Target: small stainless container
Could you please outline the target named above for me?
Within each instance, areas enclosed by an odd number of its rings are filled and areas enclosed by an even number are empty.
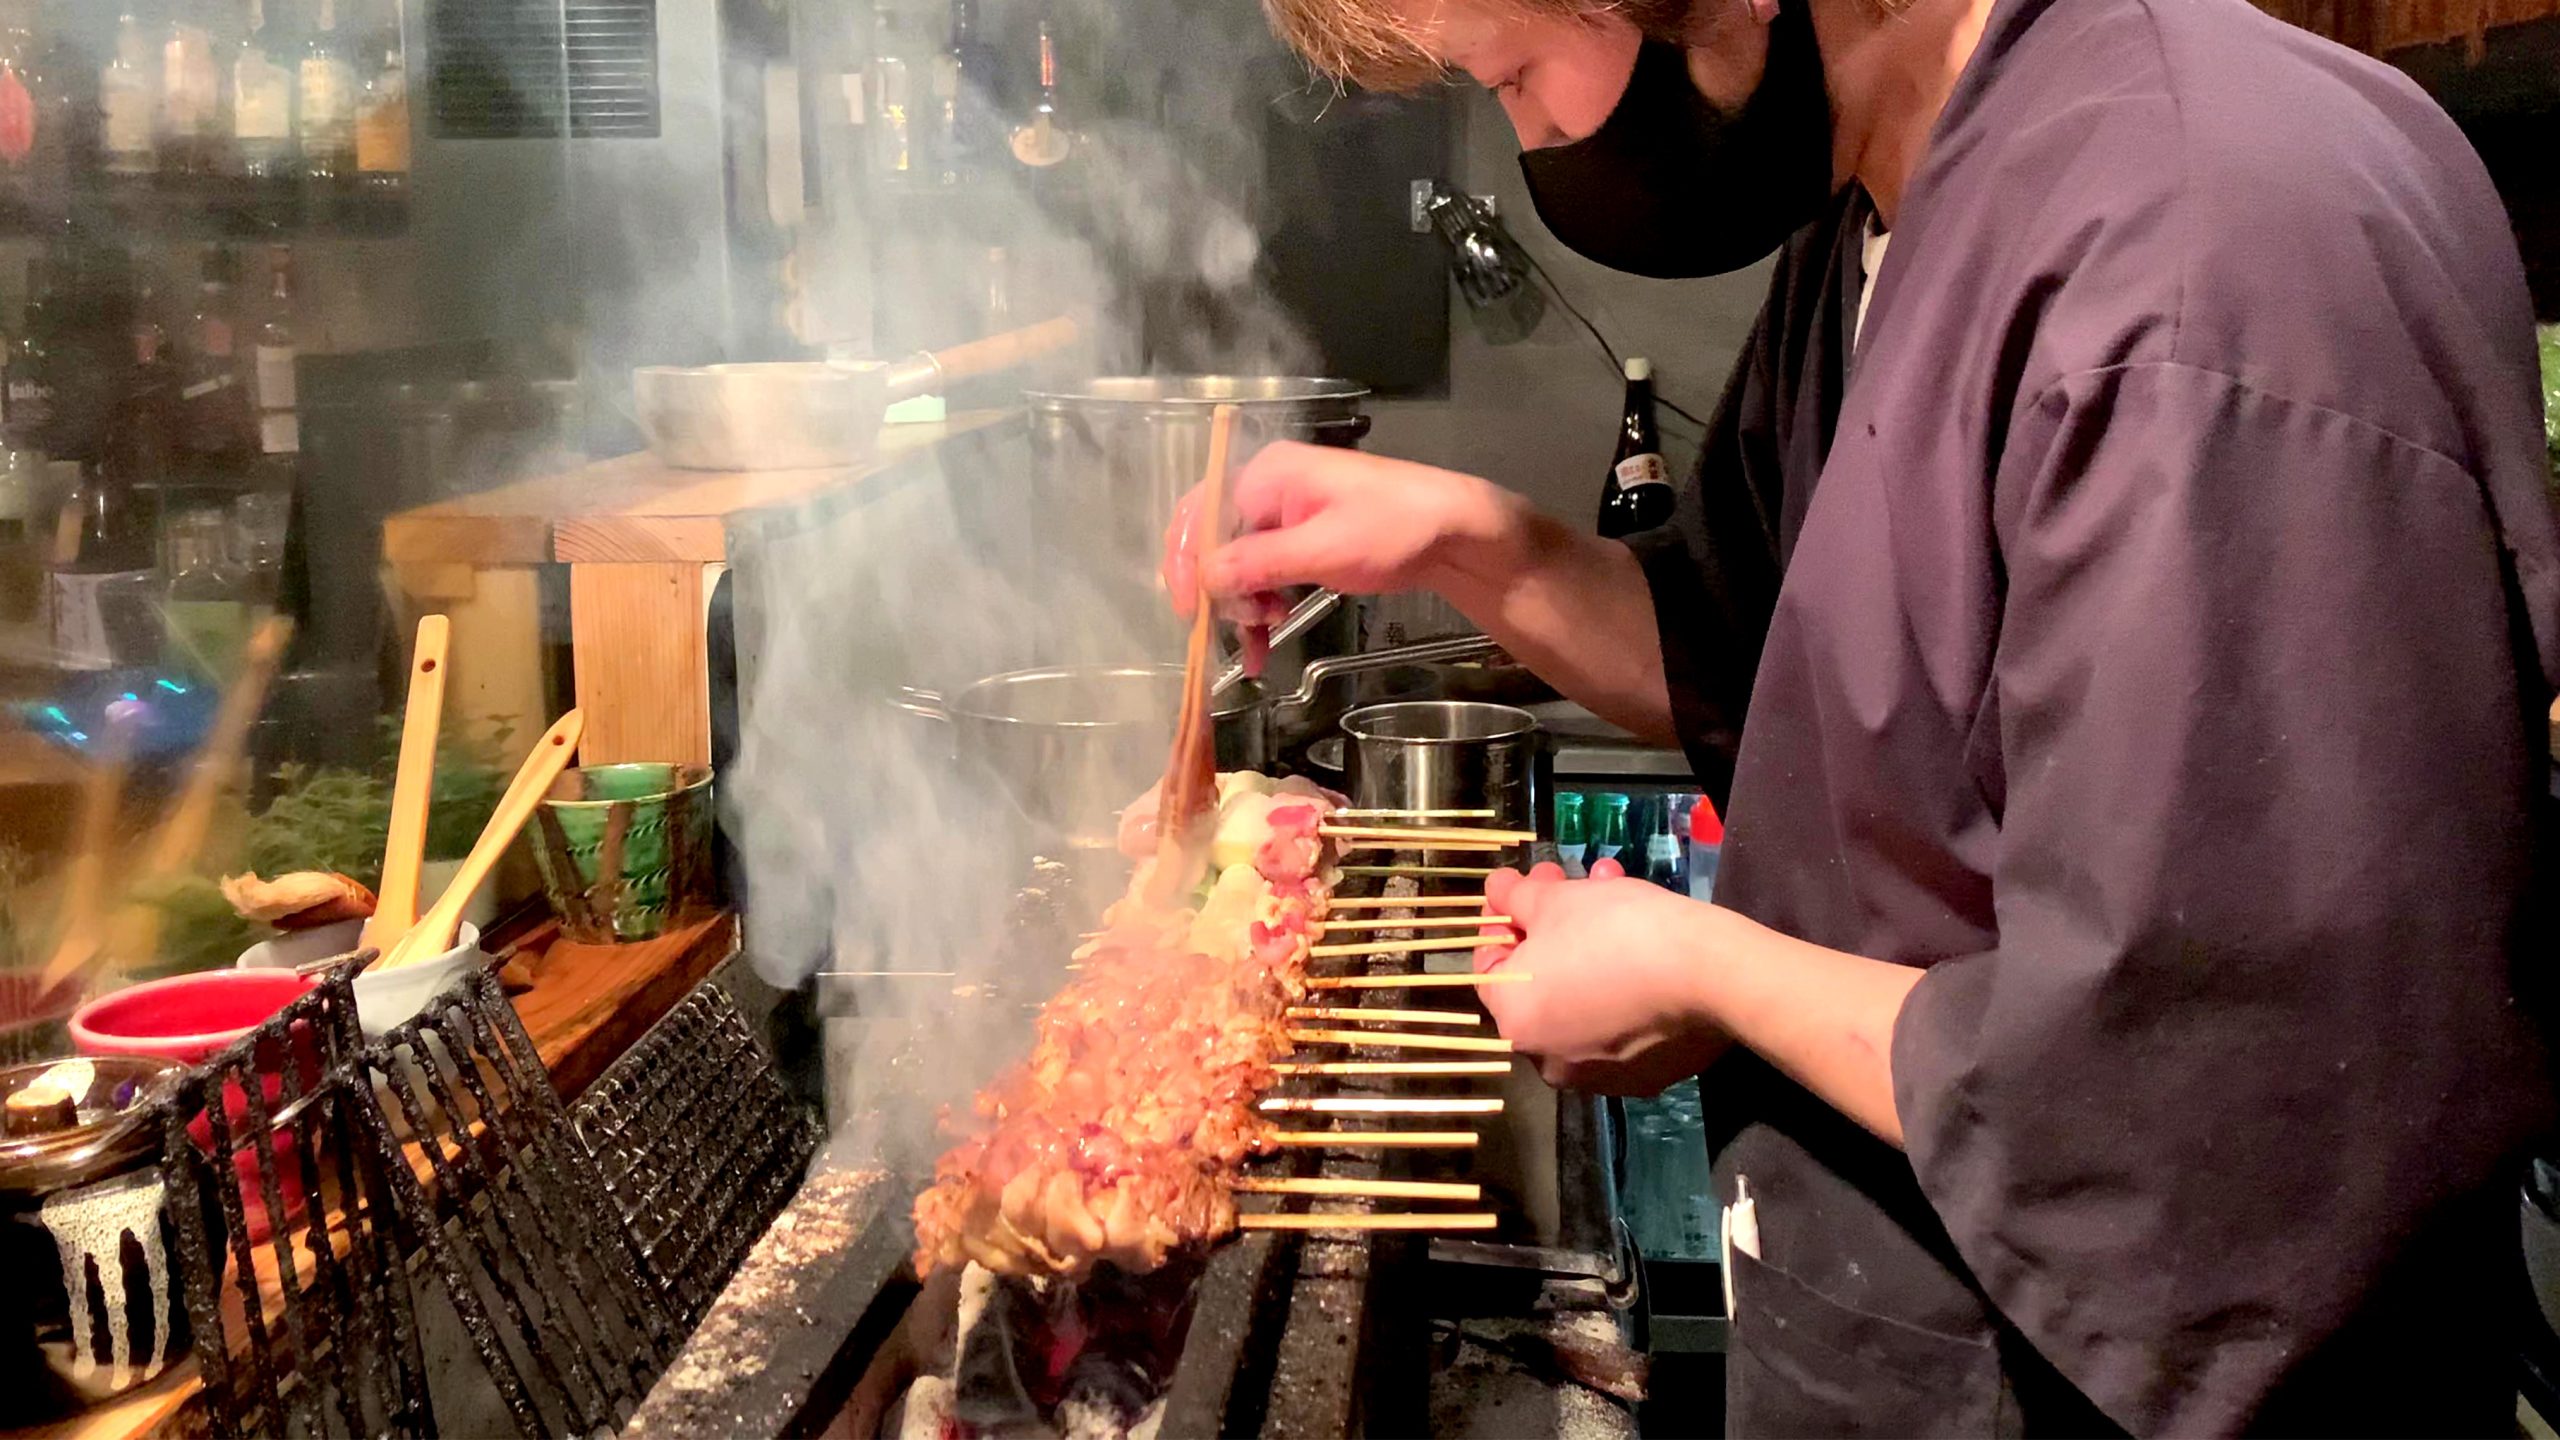
[[[1494,809],[1490,822],[1452,821],[1453,825],[1485,823],[1502,828],[1531,829],[1536,817],[1534,774],[1540,731],[1534,715],[1513,707],[1470,701],[1409,701],[1367,706],[1344,715],[1341,726],[1348,739],[1347,780],[1356,807],[1407,810]]]

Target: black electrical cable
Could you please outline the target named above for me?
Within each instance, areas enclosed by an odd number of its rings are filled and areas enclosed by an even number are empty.
[[[1520,245],[1519,253],[1526,259],[1534,274],[1567,313],[1587,331],[1606,356],[1613,371],[1623,374],[1623,361],[1603,333],[1585,313],[1574,304],[1536,256]],[[1704,420],[1657,393],[1656,402],[1659,407],[1681,417],[1704,433],[1708,427]]]

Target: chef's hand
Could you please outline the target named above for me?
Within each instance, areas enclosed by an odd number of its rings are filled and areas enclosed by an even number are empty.
[[[1516,944],[1487,945],[1476,952],[1476,970],[1527,973],[1528,982],[1479,986],[1479,993],[1500,1029],[1552,1085],[1605,1094],[1651,1095],[1704,1069],[1729,1041],[1701,1010],[1698,993],[1702,954],[1715,943],[1726,912],[1626,876],[1614,862],[1602,861],[1588,879],[1569,879],[1554,864],[1541,864],[1528,873],[1497,871],[1487,882],[1490,912],[1510,916],[1522,937]]]
[[[1201,496],[1196,490],[1182,502],[1166,536],[1162,575],[1177,611],[1188,618],[1202,577],[1222,614],[1241,623],[1269,623],[1285,610],[1275,592],[1290,585],[1319,585],[1350,594],[1386,594],[1438,586],[1440,568],[1452,562],[1452,548],[1469,539],[1497,543],[1519,529],[1526,503],[1490,482],[1455,472],[1345,449],[1284,441],[1267,445],[1235,476],[1226,527],[1236,539],[1195,534]]]

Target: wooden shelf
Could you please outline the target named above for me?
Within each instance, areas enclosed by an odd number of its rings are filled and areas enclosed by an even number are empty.
[[[715,472],[674,469],[645,451],[403,512],[384,522],[384,558],[394,566],[526,566],[550,563],[723,563],[730,521],[757,511],[804,504],[834,491],[858,486],[954,437],[994,426],[1014,417],[1011,411],[974,411],[937,423],[884,426],[875,458],[864,465],[811,470]]]

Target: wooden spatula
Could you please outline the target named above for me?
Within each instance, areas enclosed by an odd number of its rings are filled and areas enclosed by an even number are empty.
[[[1197,595],[1193,623],[1186,650],[1180,709],[1166,771],[1159,789],[1157,866],[1151,888],[1158,902],[1167,902],[1183,883],[1192,818],[1215,803],[1215,749],[1209,705],[1210,666],[1214,657],[1214,606],[1204,583]],[[1213,412],[1196,534],[1203,553],[1221,540],[1224,485],[1237,407],[1219,404]]]
[[[573,709],[562,716],[535,744],[449,886],[436,903],[373,967],[378,972],[441,955],[451,948],[466,905],[574,757],[583,732],[583,714]]]
[[[360,946],[386,950],[416,924],[419,885],[446,681],[450,626],[446,615],[422,616],[417,628],[388,829],[375,911],[364,925]]]

